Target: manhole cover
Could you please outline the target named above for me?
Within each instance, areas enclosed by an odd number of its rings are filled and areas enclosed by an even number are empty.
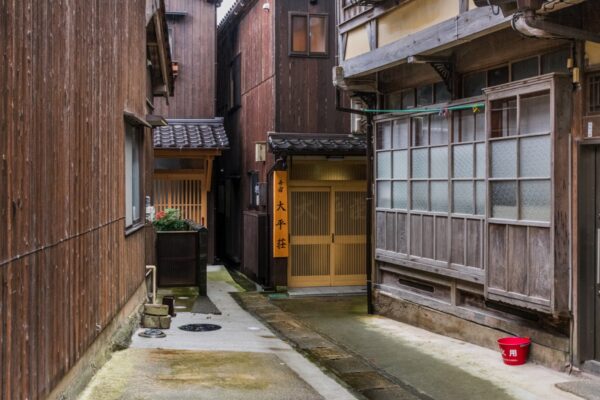
[[[141,337],[148,338],[162,338],[166,337],[166,334],[160,330],[156,329],[147,329],[139,333],[140,338]]]
[[[186,331],[195,332],[202,332],[213,331],[221,329],[221,326],[212,324],[187,324],[189,325],[184,325],[179,327],[179,329]]]

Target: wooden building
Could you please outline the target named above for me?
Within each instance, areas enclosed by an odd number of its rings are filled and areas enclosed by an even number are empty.
[[[163,0],[49,2],[36,0],[0,1],[0,204],[0,399],[34,399],[71,397],[84,381],[110,337],[147,296],[144,283],[146,259],[144,200],[150,182],[152,159],[150,116],[154,96],[169,96],[174,90]]]
[[[225,118],[225,125],[230,137],[230,151],[217,166],[218,195],[217,208],[218,242],[217,251],[220,257],[240,266],[241,270],[261,284],[269,286],[321,286],[365,284],[365,261],[360,255],[365,249],[365,153],[365,135],[351,135],[349,118],[336,110],[336,92],[331,83],[331,71],[336,59],[335,4],[328,0],[251,0],[236,2],[218,27],[218,113]]]
[[[375,188],[373,284],[376,311],[448,335],[494,348],[496,339],[509,333],[533,338],[532,359],[559,368],[569,365],[600,373],[600,330],[598,244],[597,178],[600,174],[595,156],[598,139],[599,37],[596,33],[600,15],[600,5],[593,1],[490,1],[464,1],[430,0],[361,2],[338,0],[339,66],[334,70],[336,83],[350,95],[373,100],[366,107],[375,120]]]
[[[183,217],[209,228],[209,263],[214,259],[213,200],[212,190],[213,162],[228,146],[222,118],[216,118],[216,9],[220,6],[221,0],[166,0],[170,46],[176,75],[178,89],[174,96],[157,102],[156,114],[164,117],[165,126],[154,128],[154,153],[155,157],[153,195],[152,200],[157,212],[169,208],[178,208]]]

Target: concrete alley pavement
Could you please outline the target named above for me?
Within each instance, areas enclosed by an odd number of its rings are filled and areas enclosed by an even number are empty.
[[[179,312],[173,320],[171,329],[165,331],[167,337],[160,339],[147,339],[134,335],[131,348],[114,354],[112,358],[98,373],[80,398],[84,400],[141,399],[225,399],[229,400],[242,399],[355,399],[353,395],[336,381],[273,334],[262,324],[241,308],[229,294],[240,289],[222,267],[209,267],[208,295],[223,315],[208,315]],[[210,332],[184,332],[177,327],[191,323],[208,323],[221,325],[222,329]]]

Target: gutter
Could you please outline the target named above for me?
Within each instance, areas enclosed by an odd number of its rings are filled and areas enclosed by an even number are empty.
[[[570,39],[600,43],[600,35],[593,32],[570,27],[547,21],[532,9],[526,9],[513,15],[512,24],[513,29],[522,34],[529,37],[546,38],[550,39],[557,38]]]

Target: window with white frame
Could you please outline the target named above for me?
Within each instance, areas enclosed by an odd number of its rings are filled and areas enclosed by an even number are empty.
[[[142,186],[142,170],[141,166],[142,152],[142,128],[126,123],[125,126],[125,212],[125,224],[126,228],[130,228],[142,222],[142,198],[141,194]]]

